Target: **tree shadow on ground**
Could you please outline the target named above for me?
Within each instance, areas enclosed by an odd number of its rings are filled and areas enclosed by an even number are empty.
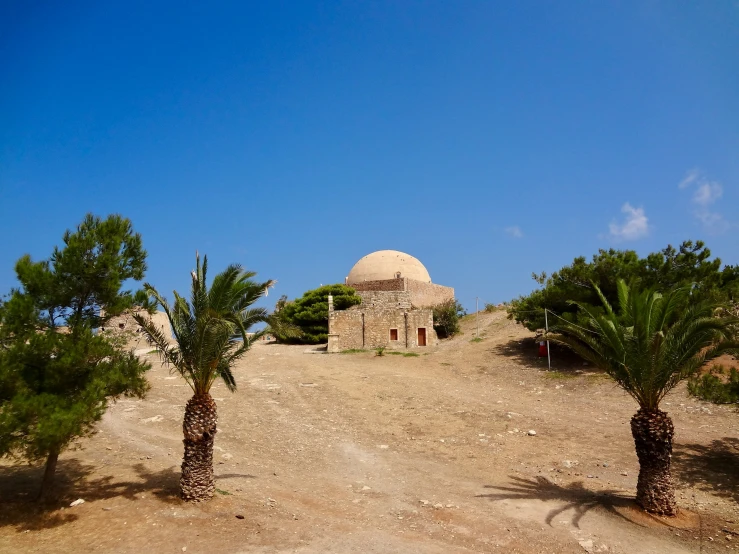
[[[551,510],[545,518],[546,525],[552,526],[553,519],[569,511],[573,511],[571,524],[578,528],[583,517],[593,509],[600,508],[628,522],[642,526],[645,517],[660,523],[664,523],[661,519],[649,515],[639,509],[633,498],[615,490],[605,490],[596,492],[586,489],[581,481],[572,483],[565,486],[559,485],[541,476],[529,479],[513,476],[509,476],[512,482],[510,486],[501,486],[485,485],[485,488],[499,491],[494,493],[475,495],[481,498],[488,498],[493,501],[510,500],[534,500],[563,502],[563,505]]]
[[[21,530],[35,530],[55,527],[75,521],[79,517],[73,513],[62,513],[60,508],[66,507],[74,500],[81,498],[87,502],[118,497],[134,499],[135,495],[144,493],[151,494],[167,503],[179,503],[179,471],[174,467],[156,471],[152,471],[143,464],[136,464],[132,467],[136,474],[136,480],[126,480],[114,475],[91,477],[96,468],[73,459],[59,461],[54,487],[47,500],[41,504],[35,501],[42,479],[43,467],[24,466],[4,467],[0,470],[0,527],[13,526]]]
[[[538,357],[538,342],[532,337],[526,337],[522,339],[514,339],[494,346],[491,350],[495,354],[514,359],[518,363],[524,366],[544,370],[548,368],[548,361],[546,356]],[[584,372],[591,373],[595,372],[600,373],[602,371],[589,364],[584,366],[584,360],[569,349],[558,344],[550,343],[550,353],[552,369],[565,373],[571,373],[573,376]]]
[[[696,444],[682,444],[676,445],[673,453],[673,469],[679,479],[702,491],[710,493],[739,502],[739,438],[729,437],[712,441],[710,445]]]

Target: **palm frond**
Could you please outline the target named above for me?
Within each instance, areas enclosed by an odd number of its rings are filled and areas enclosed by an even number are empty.
[[[689,289],[675,289],[664,296],[653,290],[634,290],[621,280],[618,284],[619,314],[613,310],[597,286],[595,288],[605,308],[605,315],[594,315],[585,306],[577,305],[584,317],[585,327],[563,320],[552,328],[547,338],[568,347],[584,358],[605,371],[644,408],[656,408],[664,396],[682,380],[695,372],[707,361],[725,351],[737,351],[737,318],[715,316],[716,305],[708,303],[690,304]]]
[[[256,273],[244,271],[239,265],[231,265],[215,277],[209,289],[207,281],[207,255],[202,258],[196,253],[196,268],[191,275],[191,295],[189,301],[174,291],[174,301],[172,305],[152,286],[145,284],[145,290],[165,312],[171,325],[174,340],[172,345],[160,329],[142,317],[136,319],[148,340],[157,346],[164,361],[174,367],[194,390],[195,394],[204,394],[209,391],[215,379],[221,377],[231,392],[237,388],[233,373],[234,364],[248,351],[252,343],[248,331],[256,323],[266,321],[268,313],[262,308],[251,308],[252,304],[262,296],[273,282],[257,283],[252,280]]]

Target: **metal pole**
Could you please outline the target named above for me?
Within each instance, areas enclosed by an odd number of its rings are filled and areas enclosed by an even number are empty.
[[[479,297],[476,297],[476,337],[479,338]]]
[[[548,368],[550,372],[551,370],[551,360],[549,346],[549,342],[548,339],[546,342],[547,346]],[[545,327],[547,335],[548,335],[548,322],[547,311],[545,307]]]

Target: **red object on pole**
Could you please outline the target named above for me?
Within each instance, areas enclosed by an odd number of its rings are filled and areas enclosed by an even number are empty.
[[[547,345],[545,341],[541,341],[540,343],[539,341],[538,353],[538,357],[547,357],[548,354],[547,349]]]

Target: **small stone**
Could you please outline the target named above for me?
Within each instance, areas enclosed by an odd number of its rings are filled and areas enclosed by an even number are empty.
[[[70,506],[70,507],[74,507],[82,504],[86,501],[80,498],[71,503]]]
[[[233,455],[229,453],[226,453],[221,456],[222,459],[227,461],[233,458]]]
[[[606,463],[601,464],[606,468],[610,466],[608,465],[610,464]]]
[[[363,486],[361,490],[364,491],[372,490],[371,489],[370,487],[365,485],[366,486]]]
[[[536,436],[536,434],[537,434],[535,430],[530,430],[526,433],[530,436]]]
[[[590,479],[594,478],[594,475],[587,475],[587,478],[592,478]]]
[[[622,474],[620,475],[624,476],[628,476],[628,473],[625,471],[624,471],[620,473]]]
[[[187,547],[185,546],[183,546],[181,550],[183,551],[181,552],[185,552],[187,551]]]
[[[446,508],[452,508],[455,506],[452,504],[448,504],[447,503]]]
[[[234,516],[238,519],[242,520],[246,517],[245,516],[241,514],[237,514]]]
[[[434,508],[437,509],[442,509],[443,507],[444,506],[440,503],[436,503],[435,505],[434,503]]]
[[[429,503],[429,501],[425,500],[421,499],[423,500],[419,500],[419,501],[423,506],[427,506]]]
[[[388,449],[389,447],[389,445],[382,444],[382,445],[377,446],[381,449]]]

